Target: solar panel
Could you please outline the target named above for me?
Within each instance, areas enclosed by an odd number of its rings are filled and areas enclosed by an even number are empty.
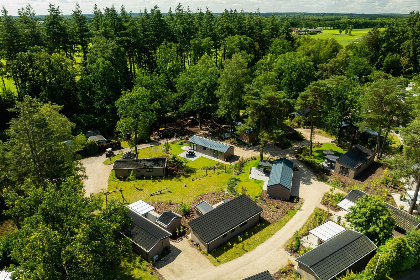
[[[143,215],[149,212],[154,210],[155,208],[151,205],[141,200],[138,201],[133,203],[129,205],[128,206],[129,209],[136,213],[140,215]]]

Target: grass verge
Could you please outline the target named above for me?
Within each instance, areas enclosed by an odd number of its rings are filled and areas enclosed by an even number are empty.
[[[234,177],[238,179],[239,179],[238,185],[237,185],[236,189],[238,193],[245,193],[249,196],[252,197],[256,197],[260,195],[263,187],[264,181],[251,179],[249,177],[250,171],[253,167],[257,167],[259,162],[259,160],[252,160],[247,162],[246,162],[243,168],[243,170],[241,174],[237,176]]]

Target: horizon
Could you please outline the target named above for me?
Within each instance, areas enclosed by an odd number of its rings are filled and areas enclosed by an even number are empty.
[[[140,4],[136,1],[132,0],[119,1],[107,0],[87,0],[82,2],[75,0],[54,0],[50,1],[30,0],[17,0],[12,3],[8,2],[10,0],[0,0],[0,5],[8,11],[9,15],[18,16],[18,10],[25,7],[30,4],[37,16],[43,16],[48,14],[48,8],[50,3],[59,7],[63,15],[71,15],[78,1],[83,14],[89,15],[93,13],[93,8],[96,3],[100,10],[113,6],[119,11],[123,4],[127,12],[131,12],[135,14],[143,12],[146,8],[149,12],[154,6],[158,6],[161,12],[165,14],[171,9],[173,13],[179,2],[185,9],[189,8],[194,13],[200,10],[205,11],[207,7],[212,13],[221,13],[225,10],[232,10],[243,11],[247,13],[256,12],[258,9],[260,13],[279,13],[338,14],[398,14],[405,15],[411,12],[420,10],[420,1],[416,0],[356,0],[352,1],[346,0],[325,0],[315,3],[308,0],[300,0],[296,1],[284,0],[270,0],[266,1],[258,0],[231,1],[221,0],[215,0],[207,1],[199,0],[177,1],[160,0],[152,1],[147,0]]]

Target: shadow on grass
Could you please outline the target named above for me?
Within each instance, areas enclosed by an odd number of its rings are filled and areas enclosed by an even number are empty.
[[[255,225],[243,232],[233,237],[225,243],[221,245],[210,253],[211,256],[217,260],[220,256],[224,254],[230,250],[238,246],[242,246],[242,250],[246,252],[248,251],[244,248],[244,247],[247,240],[256,234],[260,232],[269,226],[271,225],[268,221],[261,217],[259,222]],[[239,241],[238,236],[241,236],[241,241]]]

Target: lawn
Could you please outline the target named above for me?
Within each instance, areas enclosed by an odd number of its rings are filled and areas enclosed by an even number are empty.
[[[351,35],[345,34],[344,31],[340,34],[338,29],[325,30],[324,29],[322,33],[315,35],[310,35],[314,38],[326,39],[333,38],[337,40],[342,46],[345,46],[349,44],[354,41],[358,40],[369,32],[372,29],[366,28],[368,29],[353,29]]]
[[[117,279],[124,280],[133,280],[137,279],[152,280],[156,280],[160,278],[154,274],[151,268],[151,264],[150,264],[144,260],[139,256],[135,255],[134,253],[130,253],[128,257],[123,259],[121,266],[121,268],[118,272]]]
[[[264,181],[257,180],[251,179],[249,177],[250,171],[252,167],[257,167],[259,162],[259,160],[254,160],[246,162],[243,168],[243,171],[240,175],[236,176],[234,176],[240,180],[236,188],[237,192],[240,193],[245,193],[249,196],[252,197],[256,197],[260,195],[263,187]]]
[[[233,238],[228,242],[214,250],[211,254],[205,254],[212,264],[216,266],[230,261],[245,254],[245,253],[254,249],[276,233],[278,231],[296,214],[298,210],[289,210],[285,216],[281,220],[276,223],[271,224],[266,221],[260,223],[244,232],[239,236]]]
[[[336,156],[340,156],[346,152],[341,148],[332,143],[323,143],[322,146],[317,148],[313,149],[313,159],[314,159],[316,163],[321,163],[325,160],[325,156],[323,152],[323,151],[328,150],[332,150]]]

